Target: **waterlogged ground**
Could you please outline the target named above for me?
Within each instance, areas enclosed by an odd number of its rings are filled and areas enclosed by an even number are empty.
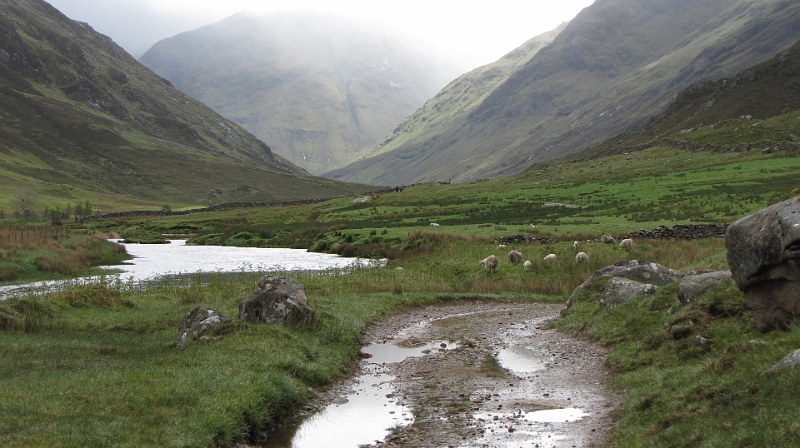
[[[299,448],[326,441],[325,446],[346,447],[588,447],[605,445],[612,422],[610,415],[619,403],[607,388],[608,375],[603,366],[605,350],[584,340],[546,329],[546,322],[557,317],[564,305],[460,302],[429,307],[394,316],[370,328],[366,334],[361,376],[338,386],[323,396],[307,412],[312,415],[292,437],[284,433],[280,442],[274,433],[266,446]]]

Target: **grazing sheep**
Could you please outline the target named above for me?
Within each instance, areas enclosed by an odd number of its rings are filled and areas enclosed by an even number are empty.
[[[552,261],[556,261],[557,257],[556,254],[550,253],[552,254],[548,254],[543,260],[548,262]]]
[[[622,248],[628,249],[633,247],[634,243],[632,239],[629,238],[625,238],[627,239],[624,239],[620,242],[619,247]]]
[[[495,272],[499,264],[499,260],[495,255],[491,255],[480,261],[479,260],[479,265],[483,265],[485,268],[489,269],[490,273]]]
[[[526,272],[530,271],[532,267],[532,265],[531,261],[527,260],[523,263],[523,267]]]
[[[576,251],[577,250],[580,244],[577,240],[573,242],[573,247]]]
[[[602,237],[601,235],[601,241],[602,243],[611,244],[616,243],[616,240],[611,236],[607,235],[603,235]]]
[[[537,228],[537,225],[533,224],[530,224],[531,228]]]
[[[437,228],[441,226],[437,223],[430,223],[431,228],[432,227],[436,227]]]
[[[584,263],[589,261],[589,257],[586,253],[581,251],[576,254],[575,261],[579,263]]]
[[[497,249],[505,249],[507,246],[505,244],[501,244],[497,246]]]
[[[520,251],[513,250],[509,252],[508,252],[507,256],[508,260],[512,263],[521,263],[523,260],[523,256]]]

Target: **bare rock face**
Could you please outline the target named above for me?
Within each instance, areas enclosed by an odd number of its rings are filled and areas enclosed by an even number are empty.
[[[795,351],[787,355],[780,361],[771,367],[769,370],[773,372],[785,369],[792,369],[797,368],[800,364],[800,350],[795,350]]]
[[[623,260],[611,265],[596,271],[586,280],[573,291],[567,303],[567,310],[571,307],[578,293],[586,287],[598,280],[602,278],[613,277],[617,277],[658,285],[664,285],[681,279],[684,275],[683,273],[663,266],[657,263],[635,260]]]
[[[727,257],[734,281],[739,289],[744,291],[747,305],[752,309],[755,322],[760,331],[765,332],[775,329],[789,330],[800,318],[800,198],[793,198],[766,208],[752,215],[743,218],[730,225],[726,235]]]
[[[603,296],[600,301],[600,305],[608,307],[627,302],[637,298],[652,294],[656,292],[657,288],[653,285],[623,278],[613,277],[606,285]]]
[[[179,327],[178,339],[176,344],[177,348],[183,348],[187,343],[195,340],[204,334],[224,324],[230,323],[232,321],[215,310],[203,307],[196,307],[183,318]]]
[[[255,293],[242,301],[239,306],[239,318],[245,322],[259,322],[277,324],[285,323],[294,324],[309,322],[314,318],[314,311],[308,307],[308,301],[302,284],[292,279],[277,277],[265,276],[258,283]]]
[[[717,285],[724,280],[731,278],[731,271],[716,271],[707,273],[694,275],[686,275],[681,281],[679,287],[678,298],[683,304],[687,304],[691,302],[697,297]]]

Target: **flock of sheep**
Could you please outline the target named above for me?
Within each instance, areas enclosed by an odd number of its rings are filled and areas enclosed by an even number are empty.
[[[508,260],[513,264],[522,263],[523,268],[526,272],[532,270],[532,262],[528,260],[523,261],[524,257],[520,251],[512,250],[507,253]],[[492,273],[496,271],[499,264],[499,260],[495,255],[491,255],[479,261],[479,265],[482,265]],[[575,261],[579,263],[585,263],[589,261],[589,257],[584,251],[578,251],[575,257]],[[633,247],[633,239],[627,238],[620,242],[619,247],[625,249],[629,249]],[[543,262],[554,262],[557,258],[556,254],[552,253],[544,257]],[[605,235],[600,239],[604,243],[615,243],[615,238]],[[573,246],[574,250],[579,250],[580,244],[578,241],[574,241]],[[506,244],[500,244],[496,249],[506,249]]]

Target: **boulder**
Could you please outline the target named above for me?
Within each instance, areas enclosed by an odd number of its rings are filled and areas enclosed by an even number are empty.
[[[635,260],[623,260],[594,272],[591,276],[573,291],[567,303],[567,309],[571,307],[579,292],[599,279],[609,277],[618,277],[636,281],[658,285],[664,285],[681,279],[685,275],[678,271],[667,268],[657,263]]]
[[[788,330],[800,320],[800,198],[793,198],[774,205],[741,219],[730,225],[726,234],[727,257],[733,278],[738,288],[744,292],[747,305],[752,309],[755,322],[758,329],[763,332],[779,329]]]
[[[780,370],[787,369],[793,369],[800,365],[800,349],[787,355],[780,361],[776,364],[772,366],[769,370],[773,372]]]
[[[690,303],[697,297],[717,285],[724,280],[731,278],[731,272],[728,270],[692,275],[688,275],[682,278],[680,282],[678,296],[679,300],[684,304]]]
[[[187,314],[181,321],[179,328],[177,344],[177,348],[183,348],[187,343],[195,340],[204,334],[224,324],[228,324],[232,321],[215,310],[203,307],[196,307]]]
[[[605,244],[614,244],[617,242],[616,241],[612,236],[608,235],[602,235],[600,239],[601,242]]]
[[[255,293],[242,301],[239,305],[239,318],[245,322],[258,322],[276,324],[294,324],[305,323],[313,320],[314,311],[308,307],[308,301],[302,284],[294,280],[280,277],[263,277],[258,283]]]
[[[603,306],[609,307],[629,301],[656,292],[657,288],[650,284],[645,284],[637,281],[615,277],[610,279],[605,288],[600,303]]]

